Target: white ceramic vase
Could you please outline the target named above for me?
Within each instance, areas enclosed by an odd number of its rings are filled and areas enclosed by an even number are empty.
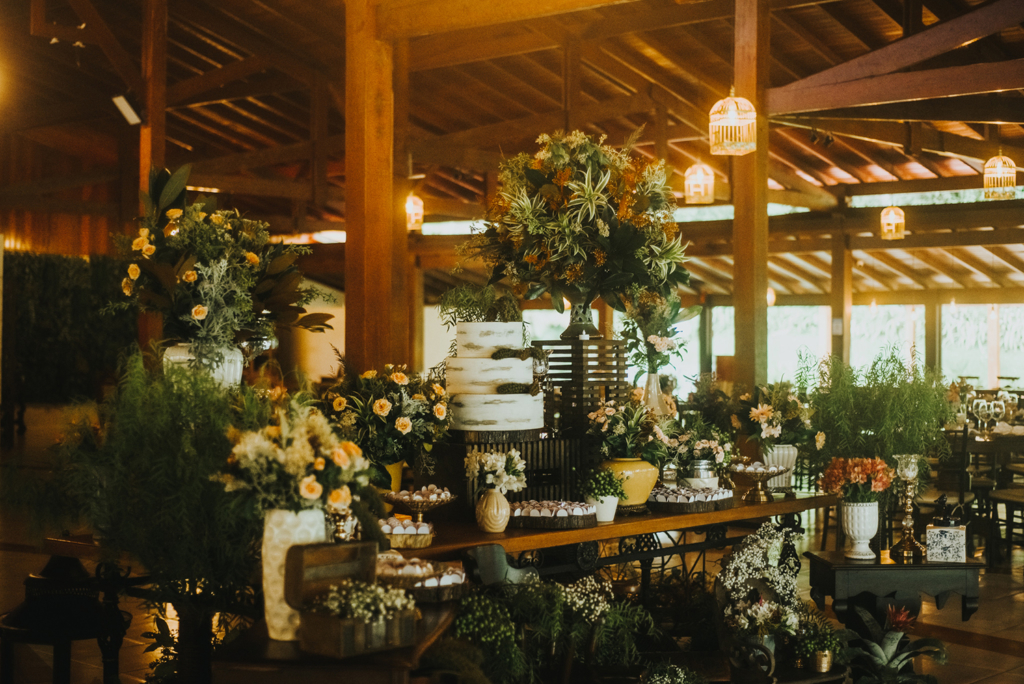
[[[211,374],[221,387],[237,387],[241,382],[244,364],[244,358],[240,350],[235,347],[223,349],[224,361],[211,370]],[[164,367],[175,366],[188,367],[194,358],[190,352],[188,344],[182,343],[172,346],[165,350],[163,361]]]
[[[318,508],[296,512],[278,509],[272,509],[266,513],[262,551],[263,585],[266,620],[270,639],[293,642],[298,639],[297,631],[300,623],[300,615],[286,603],[284,594],[285,578],[285,561],[287,552],[290,546],[326,542],[326,521],[322,510]]]
[[[770,478],[767,482],[768,488],[784,488],[789,489],[792,485],[792,470],[795,466],[798,454],[797,446],[791,445],[776,445],[765,450],[763,457],[764,464],[788,467],[791,471],[784,474]]]
[[[842,503],[840,507],[843,528],[850,541],[849,547],[845,552],[845,556],[849,558],[870,560],[876,557],[875,552],[869,547],[869,543],[878,531],[878,501],[865,503]]]
[[[595,506],[597,522],[602,523],[613,522],[619,501],[617,497],[609,496],[598,498],[586,497],[586,503]]]
[[[484,489],[476,505],[475,512],[478,526],[484,533],[500,533],[504,531],[510,519],[511,511],[508,501],[502,493],[493,489]]]

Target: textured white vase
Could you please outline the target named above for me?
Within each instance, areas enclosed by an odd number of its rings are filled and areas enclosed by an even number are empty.
[[[764,451],[763,459],[765,464],[787,467],[791,470],[784,474],[770,478],[767,482],[768,488],[791,488],[792,484],[792,470],[795,466],[798,454],[797,446],[792,445],[776,445]]]
[[[298,639],[297,632],[300,622],[300,615],[285,602],[284,591],[285,557],[290,546],[325,542],[326,538],[326,522],[322,510],[317,508],[295,512],[277,509],[270,510],[266,513],[262,551],[263,583],[266,621],[270,638],[283,641],[293,641]]]
[[[619,501],[617,497],[609,496],[600,498],[586,497],[586,503],[595,506],[597,522],[602,523],[613,522]]]
[[[878,530],[878,501],[865,503],[842,503],[840,507],[843,528],[850,541],[849,548],[845,553],[846,557],[856,559],[873,559],[877,556],[869,546],[869,542],[876,534]]]
[[[223,349],[224,361],[212,369],[211,374],[221,387],[237,387],[241,382],[244,364],[244,358],[240,350],[235,347]],[[189,349],[189,345],[183,343],[172,346],[165,350],[163,361],[164,367],[173,366],[188,367],[194,358]]]

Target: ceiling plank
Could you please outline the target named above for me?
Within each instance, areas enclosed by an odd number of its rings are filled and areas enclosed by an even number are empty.
[[[141,71],[132,58],[123,47],[93,4],[88,0],[67,0],[71,6],[86,25],[102,51],[112,64],[115,70],[122,79],[128,88],[137,93],[143,93],[143,84]]]
[[[1004,246],[990,245],[983,248],[1005,263],[1017,272],[1024,274],[1024,257],[1016,252],[1013,252]]]
[[[947,121],[989,123],[1024,123],[1024,98],[997,96],[989,94],[921,100],[868,106],[840,108],[813,112],[813,116],[822,119],[854,119],[892,121]]]
[[[914,283],[922,288],[926,289],[932,286],[930,279],[926,276],[920,274],[917,270],[886,251],[866,251],[865,253],[871,258],[875,260],[890,270],[909,279]]]
[[[915,253],[914,257],[927,265],[940,274],[948,278],[961,287],[967,289],[975,288],[979,287],[979,283],[971,276],[970,271],[964,272],[956,268],[951,259],[943,259],[939,256],[927,250],[923,250]]]
[[[218,189],[222,192],[267,197],[277,197],[310,202],[312,198],[312,187],[309,182],[280,179],[270,179],[248,176],[205,173],[193,171],[189,179],[191,185]],[[345,197],[344,189],[331,185],[327,187],[326,198],[332,201],[344,201]]]
[[[982,275],[995,284],[1003,287],[1020,285],[1006,274],[994,269],[992,264],[984,261],[964,248],[950,248],[943,251],[950,255],[955,259],[969,268]]]
[[[254,55],[225,65],[167,87],[166,96],[168,105],[175,105],[195,97],[203,93],[220,88],[230,83],[265,71],[273,65],[270,58],[264,55]]]

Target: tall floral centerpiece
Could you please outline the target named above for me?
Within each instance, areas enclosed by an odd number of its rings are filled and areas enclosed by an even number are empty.
[[[645,289],[638,285],[631,285],[628,291],[629,295],[625,298],[626,320],[622,333],[631,364],[639,368],[634,383],[645,370],[647,375],[644,387],[644,401],[658,415],[674,415],[674,411],[669,408],[663,397],[659,374],[660,370],[674,359],[682,359],[682,343],[675,340],[678,332],[674,326],[699,314],[701,307],[697,306],[682,309],[678,295],[674,291],[664,296],[652,290]]]
[[[141,193],[145,211],[137,236],[115,236],[118,248],[130,262],[121,285],[124,298],[110,305],[115,309],[135,308],[162,314],[165,337],[181,345],[168,351],[166,361],[214,370],[222,384],[238,384],[244,359],[237,346],[244,341],[250,350],[263,351],[274,343],[276,327],[298,327],[314,331],[329,329],[330,314],[306,313],[304,306],[321,295],[313,288],[304,288],[295,260],[309,248],[271,243],[266,224],[244,218],[235,210],[218,210],[214,198],[202,198],[188,205],[185,188],[191,167],[185,166],[172,173],[153,170],[150,179],[150,193]]]
[[[598,447],[601,455],[608,459],[600,464],[601,468],[609,470],[624,481],[625,497],[619,498],[619,506],[625,513],[643,508],[658,479],[660,469],[669,459],[669,438],[653,411],[638,399],[620,404],[613,401],[603,402],[588,416],[589,422],[588,435]]]
[[[894,477],[894,471],[880,458],[835,458],[825,470],[818,484],[823,491],[838,496],[842,503],[841,518],[845,532],[851,538],[852,546],[844,553],[847,557],[859,559],[872,559],[876,554],[867,546],[878,530],[879,499],[891,485]]]
[[[710,423],[704,421],[698,417],[684,428],[677,428],[669,442],[669,450],[673,455],[679,467],[688,473],[689,485],[695,487],[718,487],[717,478],[726,473],[732,461],[735,445],[731,434]]]
[[[572,340],[583,334],[599,336],[590,314],[590,303],[599,295],[613,308],[625,312],[625,299],[632,286],[663,295],[688,282],[689,273],[682,267],[684,247],[672,215],[675,207],[663,162],[652,162],[629,154],[630,142],[619,151],[576,130],[570,134],[545,134],[538,137],[539,150],[533,157],[523,152],[501,164],[499,189],[489,209],[484,230],[473,237],[465,247],[466,255],[482,257],[491,269],[490,283],[506,280],[518,295],[531,300],[549,292],[554,309],[564,311],[563,299],[571,303],[571,324],[561,337]]]
[[[435,377],[425,379],[409,371],[406,366],[387,364],[380,371],[370,370],[358,375],[350,373],[323,394],[323,411],[331,417],[339,436],[360,444],[371,463],[376,485],[397,490],[403,462],[408,462],[422,472],[432,472],[433,462],[430,453],[434,446],[447,438],[450,421],[446,390]]]
[[[489,533],[498,533],[503,532],[510,518],[511,511],[505,493],[521,491],[526,485],[525,463],[517,449],[510,449],[506,451],[471,451],[465,459],[466,474],[478,497],[475,509],[478,525],[482,531]]]
[[[216,477],[228,491],[241,491],[253,497],[257,506],[265,515],[262,552],[265,613],[270,638],[280,640],[296,640],[300,614],[287,605],[284,598],[284,573],[287,550],[292,546],[326,541],[325,508],[354,512],[365,521],[363,528],[369,532],[377,527],[375,514],[383,512],[375,491],[370,485],[370,464],[355,443],[338,439],[325,416],[313,406],[294,401],[277,407],[268,426],[260,430],[232,434],[236,442],[225,470]]]
[[[735,428],[747,435],[750,440],[761,444],[763,451],[762,456],[766,464],[788,467],[791,472],[769,479],[768,486],[787,489],[791,487],[792,470],[795,466],[799,447],[809,439],[811,430],[807,427],[809,410],[791,383],[783,381],[778,383],[756,386],[753,391],[739,395],[736,400],[736,409],[731,419]]]

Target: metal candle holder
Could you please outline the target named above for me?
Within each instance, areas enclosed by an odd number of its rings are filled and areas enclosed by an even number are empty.
[[[915,554],[921,555],[925,553],[926,547],[917,540],[914,534],[913,503],[916,490],[916,482],[918,475],[918,455],[895,455],[898,476],[906,483],[904,517],[902,523],[902,533],[900,541],[891,548],[891,556],[895,559],[900,559],[904,562],[913,562]]]

